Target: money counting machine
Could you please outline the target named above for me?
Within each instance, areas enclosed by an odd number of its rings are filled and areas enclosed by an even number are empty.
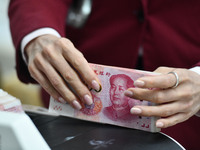
[[[24,113],[20,113],[6,112],[0,111],[0,149],[3,150],[50,150],[50,148],[40,133],[37,129],[32,121],[28,116],[28,115]]]
[[[18,113],[2,111],[0,107],[0,149],[3,150],[50,150],[48,149],[59,150],[65,149],[72,150],[82,150],[80,149],[89,150],[106,150],[116,150],[120,149],[127,150],[144,150],[148,149],[161,150],[167,150],[171,149],[176,150],[185,150],[181,145],[171,138],[161,133],[154,133],[138,130],[115,126],[106,124],[102,124],[91,122],[60,116],[50,114],[47,112],[42,112],[39,110],[27,110],[23,112]],[[0,99],[0,103],[3,101]]]

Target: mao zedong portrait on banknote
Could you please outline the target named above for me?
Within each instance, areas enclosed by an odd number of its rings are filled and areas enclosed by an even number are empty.
[[[117,74],[111,76],[109,82],[110,80],[110,88],[109,92],[110,96],[111,106],[105,107],[103,111],[103,114],[110,119],[114,121],[129,121],[133,119],[133,115],[130,114],[130,110],[131,108],[129,104],[129,98],[124,95],[124,91],[129,88],[134,86],[133,85],[134,81],[128,76],[124,74]]]

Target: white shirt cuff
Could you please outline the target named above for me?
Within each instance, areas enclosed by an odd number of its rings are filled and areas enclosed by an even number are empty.
[[[196,66],[197,67],[194,67],[190,69],[189,70],[193,71],[200,75],[200,67]]]
[[[29,42],[35,38],[42,35],[49,34],[54,35],[58,37],[62,37],[60,35],[55,29],[46,27],[45,28],[41,28],[34,31],[28,34],[22,39],[21,46],[21,50],[23,59],[27,65],[27,61],[26,58],[24,54],[24,49]]]
[[[194,67],[190,69],[189,70],[193,71],[200,75],[200,67],[196,66],[198,67]],[[199,117],[200,117],[200,109],[195,115]]]

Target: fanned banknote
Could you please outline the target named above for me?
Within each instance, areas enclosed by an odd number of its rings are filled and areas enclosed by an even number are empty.
[[[4,91],[1,88],[0,90],[0,111],[16,112],[17,113],[24,113],[20,100]]]
[[[75,118],[91,121],[110,124],[120,126],[131,128],[138,129],[146,131],[155,132],[160,131],[155,125],[157,118],[155,117],[143,117],[135,115],[130,114],[130,110],[133,106],[138,105],[146,105],[150,106],[155,104],[150,102],[142,100],[138,100],[129,98],[124,95],[124,91],[129,88],[134,86],[134,81],[143,76],[149,76],[156,75],[155,73],[137,70],[124,68],[114,67],[94,64],[90,64],[92,68],[97,75],[100,81],[103,89],[99,92],[95,92],[97,91],[91,89],[91,93],[93,97],[93,104],[89,106],[82,103],[82,109],[79,111],[74,109],[68,104],[62,104],[55,100],[51,96],[50,102],[49,111],[62,115]]]

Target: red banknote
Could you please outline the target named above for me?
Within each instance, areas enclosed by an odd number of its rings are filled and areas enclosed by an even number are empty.
[[[0,90],[0,111],[6,111],[10,112],[23,113],[24,111],[23,112],[22,106],[20,100],[14,97],[1,89]]]
[[[154,117],[143,117],[135,115],[130,114],[130,110],[133,106],[138,105],[146,105],[150,106],[155,104],[150,102],[142,100],[138,100],[129,98],[124,95],[124,91],[132,86],[134,89],[134,81],[143,76],[149,76],[156,75],[155,73],[137,70],[124,68],[114,67],[94,64],[90,64],[92,68],[97,75],[102,85],[102,89],[99,93],[94,90],[90,90],[93,97],[93,104],[89,106],[82,103],[82,109],[79,111],[74,109],[68,104],[63,104],[58,102],[51,97],[49,111],[60,114],[66,116],[91,121],[110,124],[120,126],[137,129],[153,132],[156,132],[160,130],[155,126],[155,123],[158,118]]]

